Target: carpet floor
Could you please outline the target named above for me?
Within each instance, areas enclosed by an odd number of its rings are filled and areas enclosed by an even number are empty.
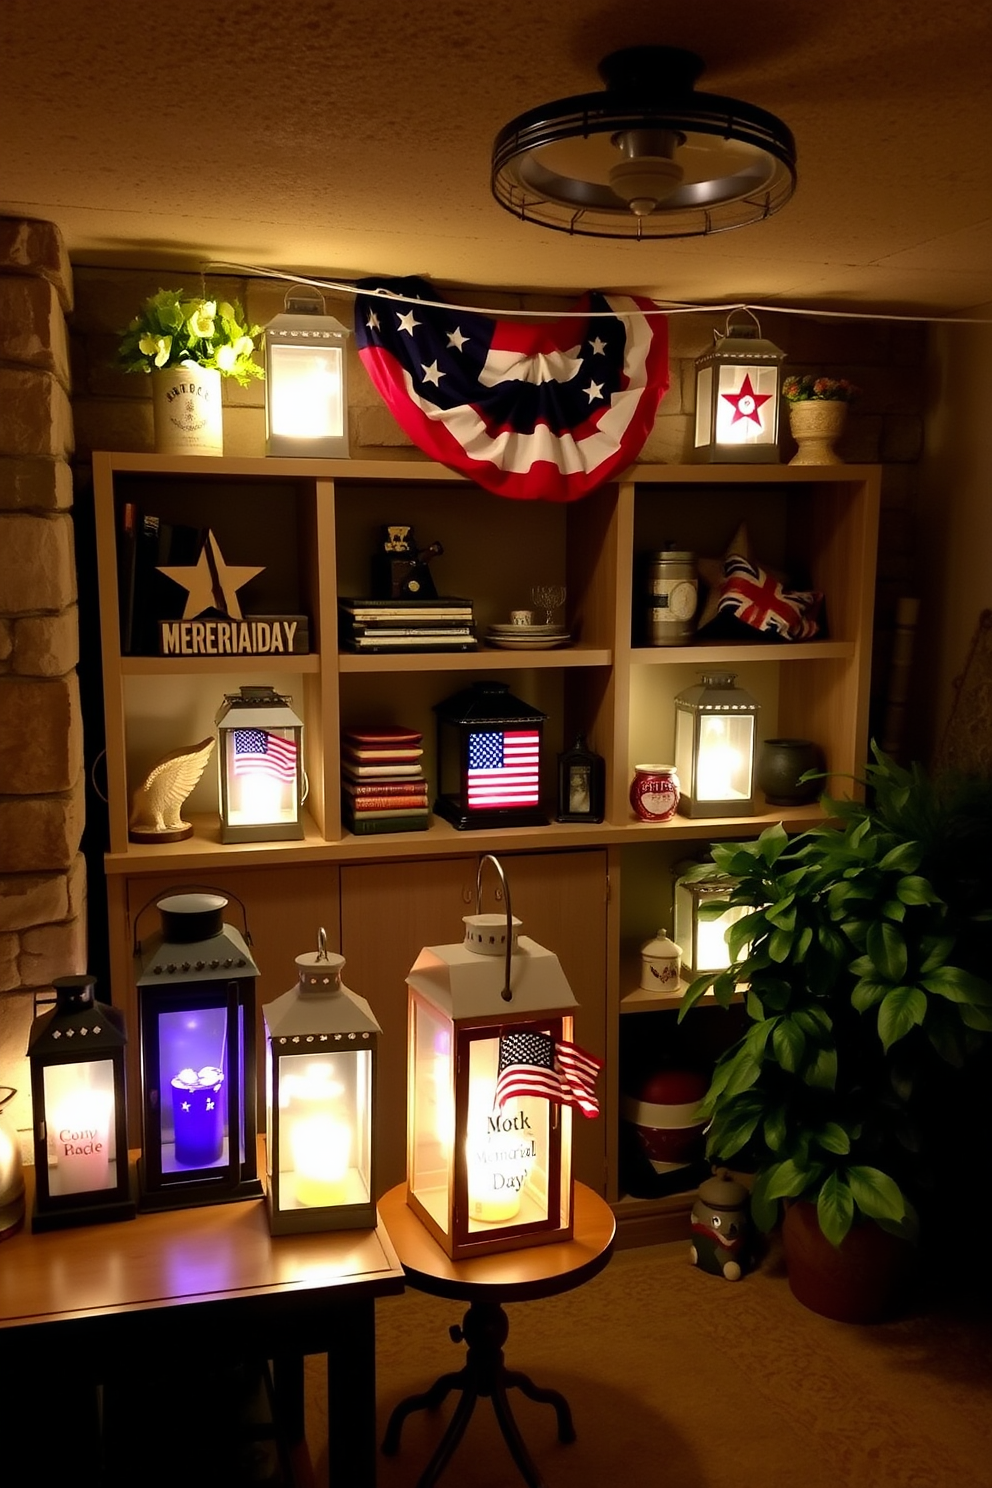
[[[578,1440],[558,1443],[554,1411],[511,1390],[513,1413],[547,1488],[817,1488],[992,1488],[992,1307],[936,1300],[891,1322],[866,1327],[833,1322],[807,1310],[793,1298],[775,1250],[737,1284],[693,1269],[684,1243],[617,1251],[604,1272],[575,1292],[538,1302],[510,1304],[506,1363],[565,1395],[572,1409]],[[379,1438],[394,1405],[463,1363],[465,1345],[451,1343],[447,1328],[462,1320],[462,1306],[410,1290],[376,1304]],[[491,1402],[480,1399],[465,1436],[441,1477],[440,1488],[516,1488],[522,1481],[493,1419]],[[408,1417],[397,1457],[379,1456],[378,1488],[413,1488],[451,1416],[454,1395],[438,1411]],[[323,1359],[307,1360],[307,1435],[318,1480],[326,1480],[327,1442]]]

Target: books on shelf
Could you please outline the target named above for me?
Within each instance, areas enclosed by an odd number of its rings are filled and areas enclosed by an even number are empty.
[[[423,752],[421,732],[397,726],[345,728],[342,735],[342,806],[345,825],[357,835],[389,831],[426,830],[431,820],[427,783],[420,762]]]
[[[477,650],[472,604],[468,599],[446,598],[426,599],[339,599],[340,628],[342,644],[353,651],[368,653],[398,651]]]

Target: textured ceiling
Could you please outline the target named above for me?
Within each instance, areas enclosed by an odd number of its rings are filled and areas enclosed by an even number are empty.
[[[951,314],[992,302],[992,9],[986,0],[834,0],[816,7],[783,0],[715,0],[687,8],[636,0],[506,0],[484,7],[471,0],[413,7],[395,0],[258,0],[140,5],[130,0],[5,0],[0,13],[0,212],[54,220],[76,264],[187,268],[221,261],[333,278],[418,273],[449,289],[578,292],[591,287],[635,290],[676,302],[738,301]],[[617,47],[646,43],[688,46],[707,62],[700,89],[734,96],[778,114],[796,135],[800,185],[790,205],[765,223],[704,239],[642,243],[571,237],[513,219],[489,195],[492,137],[516,113],[600,85],[597,61]]]

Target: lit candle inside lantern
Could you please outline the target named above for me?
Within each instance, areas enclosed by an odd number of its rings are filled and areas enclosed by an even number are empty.
[[[171,1080],[175,1144],[174,1153],[176,1162],[185,1167],[207,1167],[219,1162],[223,1155],[225,1105],[219,1094],[224,1078],[223,1070],[213,1066],[206,1066],[197,1071],[186,1067]]]
[[[278,820],[286,809],[287,786],[270,775],[258,771],[238,776],[236,789],[232,789],[232,814],[236,819],[255,824]]]
[[[271,346],[272,370],[270,405],[271,430],[274,434],[297,438],[321,438],[341,434],[343,427],[341,351],[336,349],[318,352],[305,347],[275,345]]]
[[[295,1177],[294,1192],[297,1202],[304,1207],[324,1207],[348,1202],[352,1138],[351,1126],[342,1113],[343,1086],[335,1080],[325,1064],[313,1062],[305,1070],[297,1071],[283,1081],[280,1089],[281,1103],[284,1109],[289,1152]]]
[[[728,736],[729,721],[719,716],[702,719],[697,776],[697,796],[703,800],[729,800],[746,796],[749,792],[741,787],[742,755]]]
[[[67,1084],[59,1093],[48,1117],[49,1144],[50,1192],[60,1195],[86,1192],[111,1187],[114,1181],[110,1174],[113,1112],[113,1091],[87,1087],[72,1088]],[[56,1073],[53,1068],[46,1071],[46,1087],[49,1082],[47,1076]]]

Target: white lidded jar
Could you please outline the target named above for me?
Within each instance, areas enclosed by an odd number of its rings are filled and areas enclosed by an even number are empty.
[[[666,929],[660,929],[656,937],[645,944],[641,949],[642,960],[640,986],[642,990],[658,992],[672,992],[678,990],[681,970],[682,950],[668,935]]]

